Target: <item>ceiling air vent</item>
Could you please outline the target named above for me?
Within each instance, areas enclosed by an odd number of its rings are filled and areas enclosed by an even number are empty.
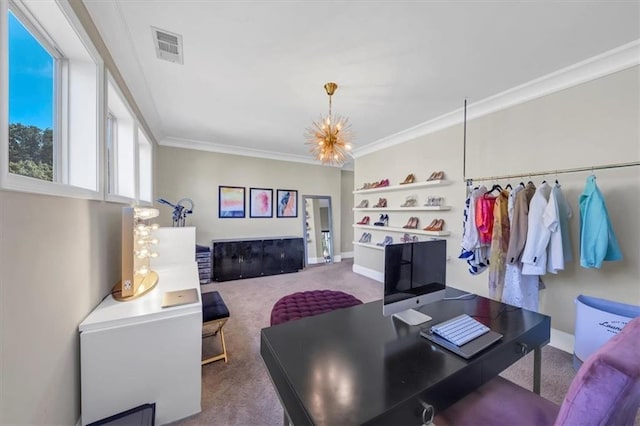
[[[152,31],[154,39],[155,48],[157,57],[161,59],[176,63],[183,64],[183,55],[182,36],[171,32],[152,27]]]

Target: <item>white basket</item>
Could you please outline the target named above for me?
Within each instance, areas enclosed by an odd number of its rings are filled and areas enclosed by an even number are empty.
[[[575,299],[576,309],[575,340],[574,353],[574,367],[578,368],[589,356],[613,336],[617,334],[631,319],[640,316],[640,307],[602,299],[580,295]]]

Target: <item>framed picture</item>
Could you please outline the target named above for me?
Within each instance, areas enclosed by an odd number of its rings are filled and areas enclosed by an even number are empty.
[[[219,186],[219,218],[245,218],[245,188],[243,187]]]
[[[277,217],[298,217],[297,192],[298,191],[292,190],[277,189],[277,203],[276,207],[277,211]]]
[[[257,188],[250,188],[250,218],[273,218],[273,189]]]

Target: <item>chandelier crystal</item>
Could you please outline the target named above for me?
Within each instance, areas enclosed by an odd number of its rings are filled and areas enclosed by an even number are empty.
[[[324,85],[325,90],[329,98],[329,114],[325,117],[321,117],[319,121],[314,121],[310,127],[306,129],[306,144],[310,146],[310,151],[322,164],[335,165],[341,165],[346,162],[351,148],[350,140],[352,136],[350,124],[348,118],[337,115],[332,115],[332,96],[338,88],[337,84],[333,82],[329,82]]]

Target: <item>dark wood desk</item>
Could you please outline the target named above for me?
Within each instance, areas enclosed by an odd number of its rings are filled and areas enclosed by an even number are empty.
[[[470,299],[440,301],[419,309],[433,317],[432,321],[412,328],[392,317],[383,317],[381,300],[298,320],[263,329],[261,333],[261,354],[283,406],[285,416],[294,424],[421,424],[422,401],[428,402],[439,412],[495,376],[531,351],[535,351],[534,372],[539,393],[540,362],[541,348],[550,340],[550,317],[477,296]],[[420,329],[453,317],[465,312],[504,336],[502,340],[468,361],[419,336]]]

